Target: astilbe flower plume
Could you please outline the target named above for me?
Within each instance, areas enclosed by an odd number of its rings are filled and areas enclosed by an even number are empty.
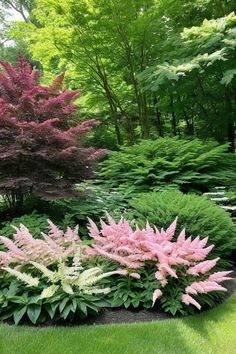
[[[203,281],[190,283],[182,296],[182,301],[187,305],[191,304],[200,309],[201,306],[191,296],[200,293],[207,293],[213,291],[226,291],[226,288],[222,287],[220,283],[231,278],[226,276],[231,272],[218,272],[210,274],[219,259],[206,260],[206,258],[215,245],[207,245],[208,241],[208,237],[201,239],[199,236],[195,238],[190,237],[186,237],[184,229],[177,238],[174,238],[175,234],[177,220],[176,218],[167,230],[153,228],[147,223],[146,228],[133,230],[127,221],[122,219],[117,223],[108,215],[108,224],[101,220],[101,230],[99,230],[95,223],[89,219],[89,231],[92,238],[93,242],[91,247],[87,247],[86,252],[88,256],[95,255],[100,255],[110,259],[119,263],[129,270],[144,268],[147,261],[156,263],[156,271],[155,276],[163,289],[168,283],[169,278],[179,278],[178,269],[181,268],[181,273],[184,273],[186,278],[205,276]],[[153,295],[153,302],[162,295],[162,291],[158,288]]]
[[[25,197],[32,194],[49,199],[60,197],[67,197],[75,195],[74,184],[90,176],[93,170],[94,163],[105,154],[105,150],[101,149],[86,148],[82,146],[85,135],[98,123],[95,119],[91,119],[78,125],[74,123],[74,114],[78,107],[71,102],[78,96],[79,90],[71,91],[62,88],[64,74],[55,79],[51,86],[44,86],[39,83],[39,72],[32,70],[31,66],[20,54],[16,68],[5,62],[0,62],[3,70],[0,74],[0,192],[11,206],[22,203]]]
[[[57,265],[57,269],[52,271],[44,265],[40,263],[32,261],[28,263],[33,266],[42,274],[42,278],[46,278],[48,283],[52,284],[43,289],[40,296],[42,299],[51,297],[61,288],[66,294],[73,295],[75,291],[81,294],[107,294],[112,290],[108,287],[98,287],[97,284],[101,280],[115,274],[124,275],[128,273],[123,270],[117,270],[109,272],[103,272],[100,267],[95,267],[86,269],[82,266],[82,262],[80,249],[78,249],[73,258],[72,265],[68,266],[66,262],[67,258],[63,261],[59,259],[56,263]],[[2,267],[2,269],[30,287],[38,287],[40,283],[40,278],[30,276],[32,275],[7,267]]]
[[[33,237],[25,226],[21,224],[18,228],[14,226],[15,232],[13,236],[13,241],[0,235],[0,242],[8,249],[4,252],[0,251],[0,266],[3,267],[14,266],[18,268],[26,264],[33,262],[37,262],[46,266],[67,258],[70,256],[74,256],[76,252],[82,248],[81,241],[78,235],[78,227],[72,229],[68,227],[66,231],[61,230],[48,219],[49,226],[49,230],[48,234],[42,233],[42,237],[41,239]]]

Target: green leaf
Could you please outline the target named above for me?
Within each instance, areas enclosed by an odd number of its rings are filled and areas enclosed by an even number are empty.
[[[68,316],[72,308],[72,305],[71,304],[67,304],[64,309],[62,313],[61,314],[62,318],[65,320]]]
[[[81,301],[79,304],[79,306],[81,310],[84,314],[86,317],[87,315],[87,307],[85,303]]]
[[[123,304],[123,300],[121,299],[114,299],[116,300],[112,301],[112,307],[119,307]]]
[[[35,305],[29,305],[27,309],[27,313],[28,317],[33,324],[37,324],[36,323],[40,315],[41,311],[41,305],[33,304]]]
[[[21,320],[25,314],[27,310],[27,306],[25,306],[21,308],[14,311],[14,315],[13,316],[15,324],[18,325]]]
[[[66,299],[65,297],[61,303],[60,302],[59,309],[59,310],[61,314],[64,309],[66,305],[69,300],[69,299],[67,296]]]
[[[54,303],[56,304],[46,304],[46,307],[45,305],[46,310],[48,313],[51,319],[53,319],[55,315],[57,309],[59,305],[59,303]]]

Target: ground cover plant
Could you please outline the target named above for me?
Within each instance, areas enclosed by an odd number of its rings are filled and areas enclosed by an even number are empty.
[[[20,217],[16,217],[12,219],[9,221],[7,221],[0,223],[0,235],[3,236],[11,238],[10,237],[12,236],[13,229],[12,225],[13,226],[19,227],[21,223],[22,224],[27,225],[28,228],[32,235],[32,236],[36,236],[40,234],[41,231],[46,231],[48,226],[47,219],[48,219],[48,215],[39,213],[35,211],[33,211],[33,212],[29,214],[25,214]]]
[[[111,213],[113,217],[119,218],[122,214],[126,212],[129,207],[129,205],[125,195],[115,190],[108,190],[97,184],[96,180],[80,183],[77,187],[78,191],[83,194],[83,198],[74,198],[51,201],[44,206],[44,208],[40,208],[41,211],[46,210],[51,219],[56,223],[65,228],[69,225],[72,227],[79,225],[80,235],[81,238],[88,238],[87,225],[88,217],[98,224],[100,219],[106,216],[106,213]]]

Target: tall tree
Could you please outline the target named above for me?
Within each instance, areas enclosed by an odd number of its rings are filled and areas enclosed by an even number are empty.
[[[235,151],[235,123],[236,119],[234,113],[236,106],[236,70],[235,66],[236,52],[236,37],[235,39],[236,15],[232,13],[225,17],[213,20],[205,20],[201,26],[196,26],[183,31],[177,47],[172,55],[176,59],[169,63],[166,62],[161,65],[154,66],[147,69],[140,75],[140,79],[144,82],[148,91],[158,95],[162,103],[162,108],[168,113],[168,106],[171,102],[172,111],[184,120],[189,131],[203,137],[211,136],[222,142],[227,138],[231,145],[230,151]],[[163,91],[170,92],[172,97],[167,106],[165,106],[166,98],[166,92],[163,96]]]
[[[213,101],[208,104],[202,104],[202,98],[206,99],[206,82],[202,84],[203,77],[200,72],[197,83],[198,90],[191,85],[191,76],[183,80],[184,86],[178,85],[178,90],[173,89],[175,81],[171,79],[171,85],[163,79],[161,95],[154,90],[149,94],[138,79],[138,74],[154,66],[163,66],[162,75],[172,75],[167,73],[169,64],[176,66],[179,59],[186,57],[185,48],[186,44],[181,37],[184,27],[200,26],[204,19],[217,18],[228,14],[236,6],[236,0],[230,0],[226,2],[219,0],[126,0],[122,1],[116,0],[68,0],[36,0],[36,8],[32,11],[40,29],[32,23],[21,24],[15,34],[27,39],[32,56],[43,63],[46,81],[52,74],[66,71],[66,79],[73,88],[84,86],[84,96],[86,103],[91,109],[96,108],[110,114],[110,124],[113,128],[119,145],[125,142],[133,143],[139,137],[148,138],[157,135],[172,134],[195,134],[203,130],[200,121],[199,116],[209,117],[208,122],[212,121],[213,112],[218,109]],[[220,133],[221,129],[216,128],[209,125],[210,136],[218,136],[216,130]],[[195,126],[196,118],[200,124]],[[220,115],[221,105],[217,114]],[[198,100],[193,99],[197,96]],[[190,109],[194,106],[195,110]]]

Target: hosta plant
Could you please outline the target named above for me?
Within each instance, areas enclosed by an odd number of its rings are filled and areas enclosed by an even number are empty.
[[[207,258],[214,246],[215,245],[208,245],[208,238],[192,237],[186,237],[185,230],[181,231],[178,237],[174,238],[175,234],[177,219],[171,224],[167,230],[161,229],[153,228],[147,223],[146,228],[133,230],[129,223],[126,220],[122,219],[117,223],[108,215],[109,224],[101,220],[101,231],[90,219],[90,235],[93,239],[92,246],[87,246],[87,253],[90,255],[100,255],[120,264],[127,270],[131,278],[137,279],[141,278],[141,273],[146,267],[151,265],[153,268],[152,273],[155,277],[156,281],[156,285],[152,294],[152,304],[153,306],[160,297],[161,308],[174,314],[178,311],[184,313],[193,311],[187,309],[187,305],[192,305],[200,309],[202,305],[208,304],[210,306],[214,304],[214,296],[218,297],[220,292],[224,292],[228,290],[220,284],[229,278],[230,271],[217,272],[212,269],[217,266],[218,258],[213,259]],[[148,286],[150,290],[150,283]]]
[[[43,323],[53,320],[62,323],[74,322],[82,320],[91,315],[97,315],[102,308],[109,305],[108,302],[101,298],[101,294],[97,295],[89,295],[76,292],[72,295],[70,295],[59,289],[53,296],[46,298],[41,298],[40,293],[43,289],[39,288],[27,287],[22,283],[12,278],[7,278],[5,275],[5,285],[0,291],[0,320],[13,320],[15,324],[29,321],[34,324]]]

